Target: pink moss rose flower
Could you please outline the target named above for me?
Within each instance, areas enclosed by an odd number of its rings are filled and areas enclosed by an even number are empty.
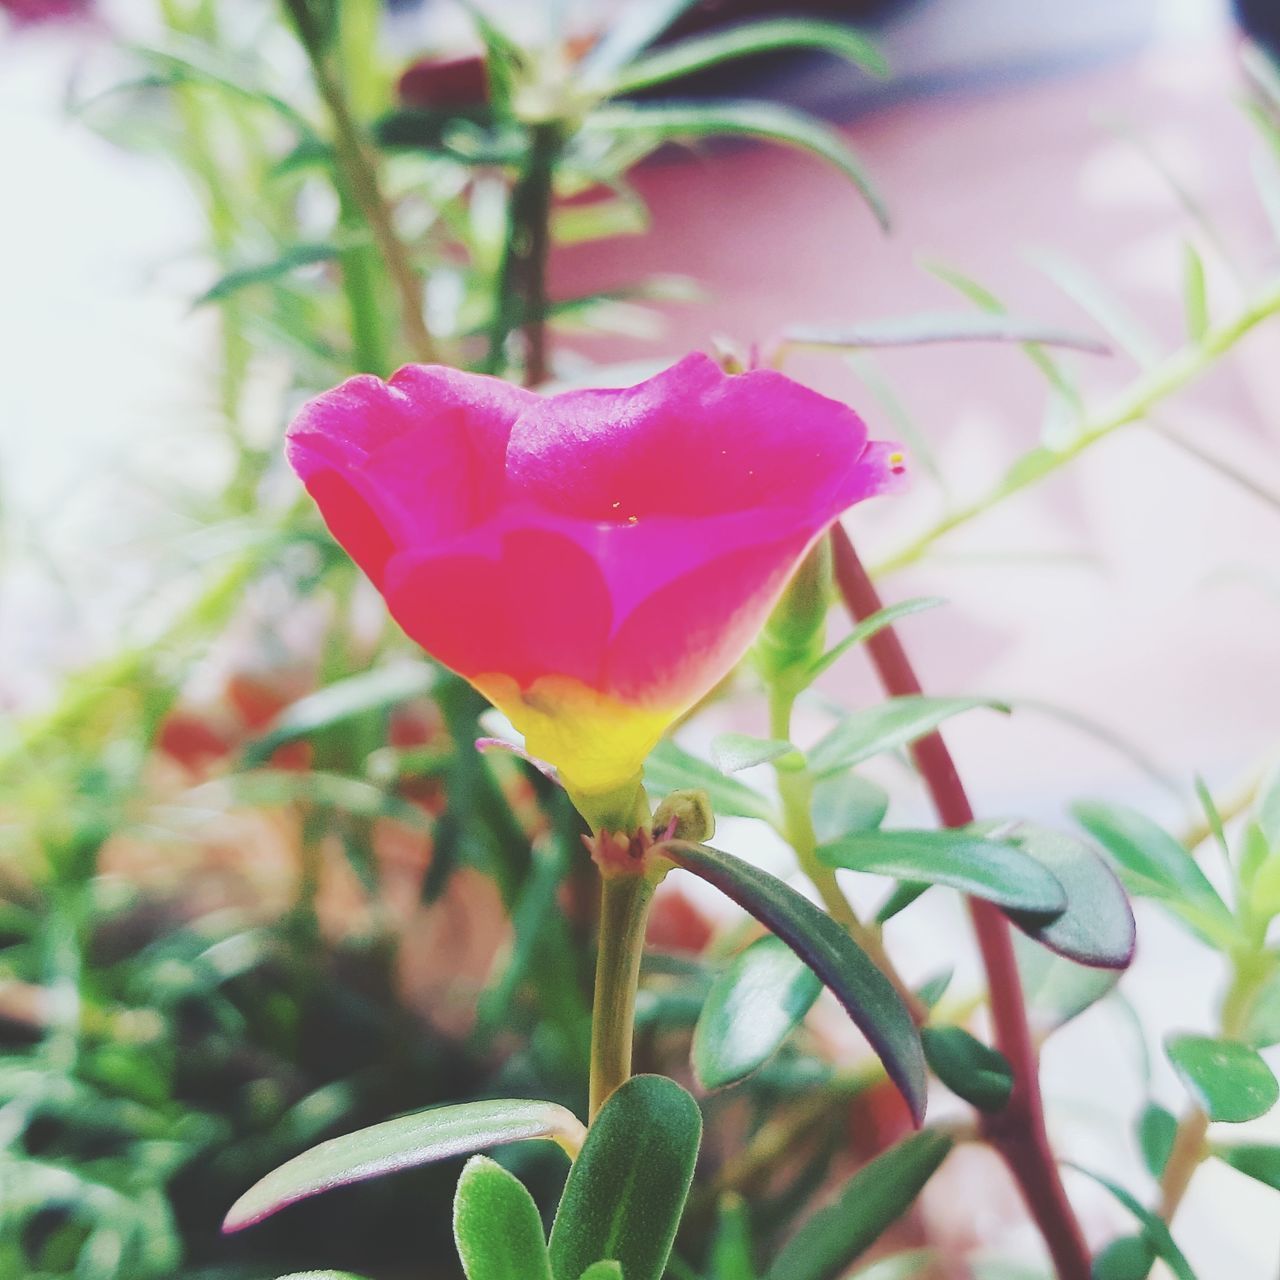
[[[855,412],[770,370],[728,375],[704,355],[692,355],[634,388],[573,390],[546,397],[499,380],[435,366],[406,366],[387,382],[360,375],[306,403],[288,430],[287,454],[337,539],[381,591],[400,626],[431,655],[469,680],[523,732],[530,753],[551,763],[579,802],[635,791],[643,761],[665,730],[740,661],[798,563],[819,536],[850,505],[894,486],[903,464],[893,445],[870,440]]]

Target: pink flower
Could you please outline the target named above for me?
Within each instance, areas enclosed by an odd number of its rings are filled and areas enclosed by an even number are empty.
[[[706,356],[694,355],[632,388],[580,390],[544,397],[501,381],[441,367],[408,366],[387,382],[359,376],[305,404],[288,430],[287,453],[336,537],[385,596],[393,616],[412,638],[484,693],[525,734],[528,751],[552,764],[578,800],[635,792],[643,760],[667,728],[738,663],[806,550],[847,507],[893,486],[903,467],[893,446],[871,440],[855,412],[770,370],[727,376]]]

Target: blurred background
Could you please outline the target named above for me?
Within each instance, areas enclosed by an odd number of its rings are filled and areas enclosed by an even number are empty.
[[[492,726],[467,688],[414,655],[302,505],[278,455],[281,429],[301,398],[381,356],[401,362],[392,302],[360,340],[334,279],[368,246],[348,194],[326,182],[299,122],[324,120],[300,42],[270,5],[192,0],[0,0],[0,840],[0,1276],[265,1278],[310,1265],[344,1265],[374,1277],[447,1276],[449,1168],[345,1191],[227,1243],[215,1235],[222,1212],[249,1181],[313,1140],[415,1106],[502,1090],[577,1101],[582,1091],[590,923],[573,814],[518,764],[457,749]],[[850,521],[890,598],[938,594],[950,603],[904,625],[929,691],[1010,698],[1015,715],[962,718],[949,735],[979,813],[1060,821],[1081,795],[1126,800],[1180,832],[1196,821],[1195,776],[1228,806],[1280,742],[1280,365],[1275,324],[1222,343],[1192,385],[1050,476],[934,539],[936,522],[972,503],[1075,413],[1098,423],[1137,386],[1156,390],[1184,336],[1188,269],[1201,273],[1209,325],[1230,325],[1275,274],[1280,217],[1275,125],[1251,98],[1280,28],[1274,4],[1187,0],[850,0],[781,7],[758,0],[705,0],[680,18],[669,38],[801,10],[861,29],[892,69],[881,79],[830,56],[786,53],[739,60],[638,94],[642,102],[765,98],[827,119],[854,149],[892,211],[886,236],[846,177],[799,150],[741,142],[623,145],[595,156],[611,199],[593,200],[588,168],[565,176],[549,271],[555,380],[625,383],[689,350],[767,351],[798,330],[872,334],[866,342],[786,346],[786,372],[857,407],[877,434],[906,441],[917,478],[910,493]],[[461,5],[354,5],[343,37],[377,56],[349,68],[348,97],[385,149],[384,180],[425,281],[425,314],[451,359],[476,364],[508,205],[502,158],[404,142],[404,112],[468,115],[487,94],[474,21]],[[1123,988],[1056,1034],[1044,1055],[1051,1124],[1070,1158],[1142,1179],[1129,1119],[1148,1094],[1178,1110],[1178,1085],[1141,1042],[1209,1020],[1222,974],[1158,914],[1142,909],[1138,960]],[[964,1150],[931,1188],[902,1241],[966,1257],[936,1275],[1037,1276],[1036,1242],[995,1162]],[[657,917],[644,1053],[677,1073],[700,987],[734,918],[674,876]],[[1280,1229],[1267,1189],[1215,1164],[1195,1182],[1178,1234],[1202,1277],[1275,1280]],[[1110,355],[1066,350],[1046,372],[1017,342],[882,343],[896,321],[972,309],[980,295],[1045,328],[1107,345]],[[746,1132],[822,1064],[858,1060],[856,1035],[823,1011],[777,1072],[720,1103],[730,1132]],[[911,980],[954,966],[960,992],[980,983],[961,910],[929,898],[888,932]],[[575,56],[613,26],[615,5],[487,2],[483,10],[516,42],[538,47],[553,21]],[[722,729],[763,733],[763,712],[747,676],[681,731],[696,754]],[[881,1097],[839,1098],[854,1153],[897,1118]],[[824,679],[824,697],[849,707],[879,696],[863,659],[852,653]],[[900,824],[928,818],[908,772],[890,762],[878,773]],[[734,847],[785,873],[785,853],[760,822],[733,822]],[[1115,1204],[1085,1182],[1070,1184],[1095,1241],[1118,1229]],[[798,1185],[769,1187],[765,1231],[786,1231]],[[562,1171],[537,1151],[519,1168],[546,1203]],[[816,738],[830,709],[815,698],[802,727]]]

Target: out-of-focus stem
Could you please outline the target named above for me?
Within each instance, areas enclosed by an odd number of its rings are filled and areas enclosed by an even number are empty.
[[[421,284],[396,231],[392,211],[380,188],[377,169],[367,142],[352,113],[341,78],[308,22],[299,18],[295,5],[286,4],[308,57],[317,88],[328,110],[333,128],[335,157],[343,186],[361,212],[398,297],[405,342],[414,359],[429,363],[436,359],[435,345],[424,320]]]
[[[927,1011],[897,971],[884,947],[878,930],[864,923],[840,887],[835,870],[822,863],[816,855],[817,840],[812,823],[812,779],[807,770],[778,767],[776,774],[783,819],[782,834],[792,848],[802,871],[814,886],[828,914],[841,925],[889,979],[903,1000],[916,1023],[921,1025],[927,1018]],[[771,737],[787,740],[790,736],[794,695],[776,683],[769,691]]]
[[[1230,321],[1208,331],[1200,341],[1181,348],[1150,369],[1112,403],[1095,414],[1086,416],[1073,440],[1059,448],[1042,447],[1022,456],[994,487],[979,498],[949,513],[874,570],[876,574],[897,570],[920,559],[934,543],[959,526],[964,525],[996,505],[1052,473],[1119,428],[1144,418],[1159,404],[1197,378],[1261,322],[1280,311],[1280,282],[1272,282]]]
[[[496,374],[503,370],[506,341],[513,330],[521,326],[524,336],[524,383],[531,388],[546,380],[550,371],[546,334],[547,293],[546,274],[550,243],[550,220],[555,169],[564,140],[560,123],[550,121],[531,125],[524,167],[511,195],[507,241],[497,284],[486,371]]]
[[[1009,925],[994,905],[970,898],[969,907],[986,972],[996,1044],[1013,1069],[1014,1086],[1005,1108],[984,1118],[984,1134],[1006,1162],[1047,1245],[1060,1280],[1090,1280],[1090,1253],[1066,1195],[1048,1140],[1039,1085],[1037,1055],[1029,1026]],[[960,828],[973,822],[973,812],[952,758],[939,732],[918,740],[911,752],[943,825]],[[832,531],[836,584],[856,623],[880,611],[882,604],[843,527],[837,524]],[[892,627],[884,628],[866,643],[883,688],[892,696],[921,694],[922,688],[905,651]]]
[[[656,886],[643,874],[603,874],[601,880],[601,898],[590,1061],[590,1117],[594,1117],[608,1097],[631,1076],[635,1007],[647,917]]]
[[[1191,1107],[1183,1117],[1178,1126],[1173,1145],[1160,1181],[1160,1201],[1157,1212],[1166,1225],[1172,1221],[1190,1185],[1195,1173],[1207,1155],[1206,1137],[1209,1125],[1209,1117],[1197,1107]]]

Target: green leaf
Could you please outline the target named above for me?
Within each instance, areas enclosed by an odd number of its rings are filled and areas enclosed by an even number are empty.
[[[1067,906],[1067,894],[1055,876],[1017,846],[960,830],[882,830],[856,833],[817,848],[817,857],[828,866],[897,877],[911,881],[946,885],[1001,905],[1039,913],[1061,913]]]
[[[386,710],[430,691],[436,680],[436,669],[428,663],[413,662],[387,665],[335,681],[293,702],[280,713],[263,734],[245,747],[245,764],[251,766],[264,762],[279,747],[369,712]]]
[[[567,1109],[550,1102],[510,1099],[463,1103],[414,1113],[321,1143],[269,1173],[236,1201],[224,1220],[223,1230],[231,1233],[260,1221],[288,1205],[328,1189],[506,1143],[536,1139],[552,1140],[572,1151],[582,1140],[583,1126]]]
[[[310,1271],[299,1273],[291,1273],[285,1276],[278,1277],[277,1280],[365,1280],[365,1277],[359,1276],[353,1273],[330,1270]]]
[[[225,274],[194,301],[196,307],[222,301],[253,285],[273,282],[301,267],[334,260],[353,245],[340,245],[332,243],[304,243],[293,246],[277,257],[269,261],[236,269]]]
[[[795,345],[855,349],[967,342],[1000,342],[1061,347],[1097,355],[1109,355],[1108,345],[1094,338],[1052,325],[1023,320],[1002,312],[956,311],[921,313],[855,326],[797,326],[784,331],[784,340]]]
[[[699,789],[707,793],[718,815],[753,818],[768,822],[773,820],[773,811],[768,799],[743,782],[726,776],[712,764],[689,753],[669,739],[658,744],[645,762],[645,782],[648,789],[660,797],[677,790]]]
[[[468,1161],[457,1184],[453,1208],[454,1238],[467,1280],[551,1280],[550,1266],[541,1218],[531,1194],[515,1176],[489,1158],[478,1154]]]
[[[1189,927],[1212,946],[1229,949],[1237,943],[1237,929],[1230,911],[1188,852],[1163,829],[1132,808],[1116,804],[1085,802],[1072,806],[1074,816],[1114,859],[1126,888],[1136,895],[1150,897],[1168,904]]]
[[[1006,1058],[992,1047],[986,1045],[959,1026],[923,1027],[921,1034],[926,1059],[938,1078],[958,1096],[984,1112],[1000,1111],[1007,1102],[1014,1084],[1012,1070]]]
[[[1210,327],[1204,264],[1200,254],[1192,244],[1188,243],[1184,246],[1183,288],[1184,308],[1188,336],[1193,343],[1200,343]]]
[[[950,986],[954,976],[954,968],[949,968],[944,970],[922,983],[916,992],[917,997],[924,1006],[931,1011],[936,1007]]]
[[[1116,987],[1121,975],[1120,969],[1086,967],[1066,959],[1019,935],[1013,937],[1019,973],[1033,1028],[1043,1037],[1074,1019]]]
[[[1263,983],[1249,1004],[1241,1039],[1255,1048],[1267,1048],[1280,1043],[1280,969],[1276,969]]]
[[[730,1192],[721,1197],[718,1208],[717,1224],[710,1251],[709,1268],[711,1280],[759,1280],[754,1261],[750,1217],[745,1201],[740,1196]]]
[[[1177,1280],[1196,1280],[1196,1276],[1174,1241],[1165,1223],[1153,1213],[1144,1207],[1131,1193],[1102,1175],[1075,1164],[1069,1166],[1096,1182],[1105,1189],[1143,1225],[1143,1235],[1156,1255],[1165,1262]]]
[[[983,707],[1008,712],[1007,705],[980,698],[910,695],[893,698],[849,714],[810,750],[808,757],[812,771],[820,777],[854,766],[885,752],[904,747],[936,730],[946,720],[965,711]]]
[[[918,1120],[923,1116],[926,1099],[925,1065],[918,1034],[904,1002],[887,978],[838,924],[807,899],[780,880],[731,855],[705,845],[674,841],[654,847],[657,853],[712,884],[767,927],[797,953],[837,997],[879,1056]]]
[[[584,57],[579,64],[579,75],[584,83],[593,84],[609,83],[613,73],[628,63],[659,37],[694,4],[696,0],[631,0],[624,10],[609,23],[604,36]]]
[[[859,623],[839,642],[815,661],[805,673],[805,684],[811,683],[827,670],[844,654],[906,616],[948,603],[943,597],[920,597],[902,601],[884,608]]]
[[[1031,938],[1065,958],[1090,967],[1121,969],[1131,962],[1136,941],[1136,928],[1132,910],[1120,882],[1105,861],[1085,842],[1071,835],[1020,821],[1005,837],[1052,874],[1066,891],[1067,910],[1050,920],[1018,910],[1007,910],[1010,920]]]
[[[880,77],[888,74],[887,64],[873,44],[859,33],[845,25],[817,20],[777,19],[733,26],[708,35],[688,39],[661,49],[625,68],[613,81],[610,95],[622,95],[685,76],[736,58],[783,49],[812,49],[837,55]]]
[[[1280,1147],[1258,1144],[1214,1145],[1213,1154],[1238,1171],[1280,1192]]]
[[[625,1280],[621,1265],[617,1261],[606,1260],[592,1264],[582,1274],[579,1280]]]
[[[1155,1250],[1144,1236],[1134,1235],[1119,1238],[1109,1243],[1094,1259],[1091,1271],[1091,1280],[1146,1280],[1156,1259]]]
[[[875,830],[883,820],[889,808],[889,796],[883,787],[856,774],[847,773],[819,780],[813,787],[812,818],[816,836],[820,842],[828,843],[849,834]]]
[[[1268,1112],[1280,1096],[1280,1086],[1271,1070],[1254,1049],[1240,1042],[1196,1035],[1176,1035],[1167,1039],[1165,1045],[1169,1059],[1186,1087],[1212,1121],[1238,1123],[1254,1119]]]
[[[1144,1109],[1138,1121],[1137,1132],[1140,1149],[1148,1171],[1157,1179],[1162,1177],[1174,1144],[1178,1127],[1178,1120],[1169,1110],[1155,1103],[1149,1103]]]
[[[803,762],[796,748],[788,741],[777,739],[764,739],[737,733],[726,733],[716,736],[711,745],[711,752],[716,767],[723,773],[729,774],[770,762],[778,761],[789,755],[794,755],[798,761]]]
[[[768,1273],[768,1280],[835,1280],[907,1209],[952,1148],[952,1139],[944,1133],[927,1130],[914,1135],[874,1159],[847,1182],[834,1203],[820,1210],[804,1223],[781,1250]]]
[[[691,1058],[697,1079],[705,1089],[719,1089],[745,1078],[770,1058],[805,1017],[821,990],[821,981],[787,945],[775,937],[763,937],[738,954],[712,984],[694,1032]]]
[[[596,109],[583,124],[584,132],[609,134],[618,137],[640,135],[658,142],[688,141],[713,136],[742,136],[768,140],[807,151],[830,163],[854,183],[884,229],[888,229],[888,217],[882,200],[841,134],[816,118],[781,104],[744,100],[694,104],[617,104]]]
[[[1280,765],[1276,765],[1264,779],[1260,786],[1255,804],[1255,819],[1271,849],[1280,850]]]
[[[618,1261],[627,1280],[661,1280],[688,1194],[701,1137],[701,1117],[695,1101],[673,1081],[661,1076],[644,1075],[631,1078],[613,1093],[595,1117],[566,1183],[550,1238],[551,1267],[555,1280],[577,1280],[591,1264],[604,1260]]]

